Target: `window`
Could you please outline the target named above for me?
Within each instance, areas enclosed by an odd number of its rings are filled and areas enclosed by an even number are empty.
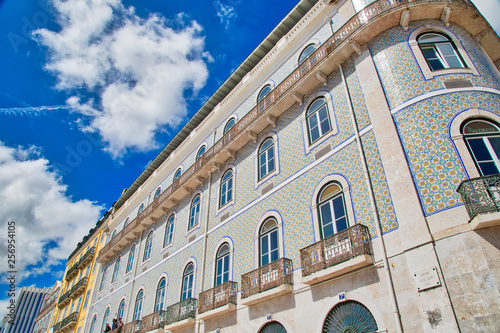
[[[108,267],[105,267],[103,270],[100,283],[99,290],[100,292],[104,287],[104,286],[107,270]]]
[[[173,238],[174,224],[175,219],[175,215],[171,215],[168,220],[166,224],[165,231],[164,241],[163,245],[164,247],[172,243]]]
[[[203,145],[198,151],[196,155],[196,161],[197,161],[202,157],[206,150],[206,145]]]
[[[479,119],[475,119],[466,123],[462,128],[462,132],[472,157],[477,166],[480,173],[484,176],[500,173],[500,131],[498,126],[488,121]]]
[[[221,180],[220,189],[220,203],[219,207],[222,207],[232,200],[233,196],[232,194],[233,192],[233,171],[230,169],[225,172]]]
[[[141,289],[138,293],[136,299],[134,310],[133,319],[134,321],[139,320],[141,319],[141,315],[142,305],[144,294],[143,290]]]
[[[133,245],[130,250],[128,259],[127,263],[126,272],[127,273],[132,270],[133,263],[135,254],[135,245]]]
[[[174,174],[173,178],[173,182],[174,182],[181,176],[182,170],[181,168],[178,168]]]
[[[101,332],[105,332],[104,331],[106,327],[106,325],[108,322],[110,310],[109,306],[105,311],[102,324],[101,331]]]
[[[131,218],[127,217],[124,223],[124,228],[130,223],[130,219]]]
[[[193,289],[194,267],[193,263],[189,263],[185,269],[184,271],[182,283],[182,289],[181,300],[184,300],[192,297]]]
[[[161,187],[158,187],[154,195],[154,199],[155,199],[160,196],[161,192]]]
[[[111,236],[111,240],[112,239],[115,237],[117,232],[116,233],[116,229],[115,229],[112,234]]]
[[[152,232],[151,230],[146,239],[145,248],[144,252],[143,261],[145,261],[150,258],[151,254],[152,245],[153,235],[153,230]]]
[[[138,211],[137,215],[138,215],[144,210],[145,206],[145,205],[146,204],[142,203],[139,208]]]
[[[121,257],[119,256],[116,260],[114,267],[113,274],[112,273],[111,283],[115,282],[117,278],[119,270],[120,260],[121,262]]]
[[[120,318],[124,319],[123,318],[124,311],[125,305],[125,300],[123,299],[120,303],[118,309],[117,315],[117,319]]]
[[[356,11],[357,12],[358,12],[376,0],[353,0],[353,4]]]
[[[321,97],[313,101],[309,107],[307,111],[307,125],[309,137],[309,143],[312,144],[332,129],[329,117],[328,107],[325,99]]]
[[[259,180],[263,178],[271,172],[275,170],[275,163],[274,142],[272,138],[267,138],[262,144],[259,149],[258,159],[259,163]]]
[[[87,306],[89,299],[91,291],[91,290],[90,288],[87,292],[84,303],[83,309],[85,309]]]
[[[226,124],[223,131],[223,134],[227,133],[236,123],[235,119],[234,117],[230,119]]]
[[[451,68],[463,68],[465,67],[464,63],[451,40],[447,37],[441,34],[435,33],[425,33],[418,37],[418,43],[421,51],[427,63],[432,71]]]
[[[228,244],[224,242],[219,248],[216,259],[216,266],[215,287],[229,280],[229,266],[230,252],[230,248]]]
[[[91,324],[89,329],[89,333],[94,333],[95,328],[97,320],[97,315],[94,315],[93,320],[92,318]]]
[[[192,201],[190,211],[189,225],[188,228],[189,230],[199,223],[200,215],[201,197],[198,193],[198,195],[196,195]]]
[[[163,310],[164,301],[165,299],[166,279],[162,278],[159,283],[157,287],[156,297],[154,311],[156,312],[162,310]]]
[[[258,103],[262,100],[271,92],[272,88],[270,84],[268,84],[264,86],[259,93],[257,99],[257,103]]]
[[[348,224],[342,187],[337,182],[327,184],[322,190],[321,190],[317,199],[317,204],[320,223],[320,230],[322,239],[326,238],[347,228]]]
[[[322,332],[378,332],[378,326],[371,312],[362,304],[352,300],[347,300],[336,305],[328,314],[324,322]]]
[[[278,228],[277,221],[273,218],[269,218],[264,222],[262,226],[259,234],[260,256],[260,266],[263,266],[272,262],[279,258],[278,237]]]
[[[263,326],[259,332],[260,333],[287,333],[287,332],[284,326],[278,322],[276,321],[270,321]],[[336,331],[331,331],[334,332]],[[345,331],[348,332],[350,331]]]
[[[310,44],[304,48],[299,57],[298,62],[299,65],[307,59],[316,49],[316,47],[314,43],[312,43]]]

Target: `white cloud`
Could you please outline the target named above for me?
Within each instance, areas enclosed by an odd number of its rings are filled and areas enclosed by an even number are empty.
[[[179,125],[187,113],[186,95],[195,95],[205,84],[208,74],[206,64],[211,58],[204,50],[204,39],[201,35],[202,28],[194,21],[187,23],[184,15],[180,14],[173,20],[168,21],[157,15],[150,15],[146,20],[135,15],[133,7],[125,8],[119,0],[75,0],[71,1],[53,0],[59,19],[60,31],[56,32],[43,29],[36,31],[35,35],[39,43],[47,47],[50,55],[46,68],[58,77],[57,89],[76,91],[67,101],[82,117],[80,121],[86,131],[98,132],[107,144],[107,150],[116,158],[130,150],[145,151],[158,147],[154,136],[166,126],[173,128]]]
[[[499,34],[500,30],[500,20],[498,20],[498,15],[500,12],[500,0],[473,0],[474,5],[479,9],[482,14],[488,21],[495,31]]]
[[[49,162],[33,147],[28,149],[7,147],[0,141],[0,218],[2,229],[0,236],[0,272],[5,273],[7,270],[7,221],[15,221],[16,260],[15,265],[17,272],[18,282],[28,276],[35,276],[42,273],[50,272],[52,267],[58,265],[68,257],[75,247],[95,224],[100,216],[101,207],[87,200],[74,201],[66,195],[66,185],[62,184],[61,179],[56,173],[50,170]],[[51,242],[51,248],[47,252],[47,246]],[[27,269],[32,264],[35,268]]]
[[[233,7],[229,5],[226,6],[223,4],[218,0],[214,2],[214,5],[216,9],[216,13],[219,18],[220,18],[220,23],[224,25],[227,30],[231,21],[231,20],[235,20],[237,17],[237,13],[234,7]]]

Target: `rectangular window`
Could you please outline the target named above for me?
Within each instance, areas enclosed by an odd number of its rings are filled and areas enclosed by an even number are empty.
[[[86,295],[83,308],[84,310],[87,306],[90,295],[91,290],[89,289]]]

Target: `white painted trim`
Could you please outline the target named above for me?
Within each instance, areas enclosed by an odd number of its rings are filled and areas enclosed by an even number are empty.
[[[231,163],[226,166],[223,172],[220,172],[220,176],[218,180],[217,181],[216,204],[217,210],[216,208],[216,213],[215,215],[217,216],[222,212],[231,206],[235,205],[236,199],[236,168],[235,164]],[[221,187],[221,183],[223,176],[230,170],[232,170],[233,174],[232,179],[233,177],[232,196],[231,200],[226,202],[224,206],[220,206]]]
[[[283,231],[283,220],[280,213],[275,210],[269,210],[260,218],[254,230],[254,268],[260,267],[260,248],[259,244],[260,238],[260,231],[262,224],[270,218],[274,218],[276,220],[278,229],[278,241],[279,259],[284,257]]]
[[[234,254],[234,244],[233,240],[229,237],[225,236],[221,239],[220,239],[216,246],[212,256],[212,279],[210,285],[212,288],[215,287],[216,269],[217,269],[216,264],[217,255],[218,251],[222,245],[222,244],[226,243],[228,244],[230,248],[229,259],[229,274],[228,281],[233,281],[233,276]]]
[[[265,133],[257,143],[254,152],[254,171],[255,169],[254,176],[254,188],[256,189],[268,180],[274,176],[280,173],[279,145],[279,139],[277,133],[274,131],[270,131]],[[274,150],[275,158],[275,169],[271,172],[266,175],[266,176],[259,180],[259,167],[260,169],[259,160],[259,151],[261,146],[264,141],[269,138],[273,139]]]

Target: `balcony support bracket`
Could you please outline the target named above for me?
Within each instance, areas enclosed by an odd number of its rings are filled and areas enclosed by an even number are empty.
[[[440,19],[448,28],[450,25],[450,21],[451,11],[452,11],[450,7],[444,7],[441,15]]]
[[[408,31],[409,27],[410,19],[410,10],[407,9],[401,13],[400,24],[404,31]],[[443,12],[444,14],[444,11]]]
[[[255,143],[257,140],[257,134],[252,131],[248,130],[247,132],[247,136]]]
[[[316,79],[322,83],[323,83],[324,86],[327,86],[328,80],[327,81],[327,76],[322,72],[321,71],[317,71],[315,74]]]
[[[294,100],[301,106],[303,105],[303,95],[300,94],[296,92],[293,92],[292,95],[291,95]]]
[[[276,127],[276,119],[275,117],[271,115],[267,115],[266,118],[267,122],[273,126],[274,127]]]
[[[362,50],[361,47],[359,43],[355,41],[352,41],[350,44],[351,49],[359,56],[362,54]]]

